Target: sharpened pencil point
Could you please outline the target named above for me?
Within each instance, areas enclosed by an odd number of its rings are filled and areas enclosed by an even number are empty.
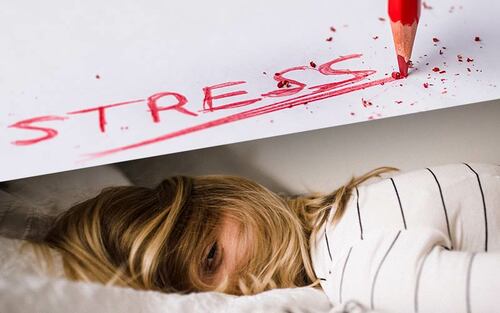
[[[401,75],[401,77],[407,77],[408,75],[408,63],[406,62],[404,57],[400,55],[398,55],[397,58],[398,59],[399,71]]]

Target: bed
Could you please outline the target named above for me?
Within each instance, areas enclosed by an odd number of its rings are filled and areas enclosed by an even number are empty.
[[[215,292],[193,293],[185,295],[136,290],[129,288],[106,286],[100,284],[69,281],[62,276],[61,272],[52,275],[47,273],[36,260],[33,252],[29,249],[18,252],[24,238],[36,238],[42,236],[54,215],[73,204],[96,194],[104,187],[114,185],[130,185],[130,180],[119,170],[111,165],[89,169],[43,176],[3,183],[0,187],[0,306],[3,312],[15,313],[20,312],[48,312],[52,313],[65,312],[191,312],[317,312],[368,312],[354,302],[349,302],[343,307],[333,308],[324,292],[320,289],[309,287],[271,290],[252,296],[233,296]]]

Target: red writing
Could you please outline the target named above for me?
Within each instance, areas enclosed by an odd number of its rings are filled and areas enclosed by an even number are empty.
[[[206,113],[222,110],[229,110],[239,108],[239,112],[188,127],[127,145],[84,155],[89,158],[101,157],[122,151],[156,143],[221,125],[317,101],[391,82],[395,78],[389,77],[362,82],[368,77],[377,72],[373,70],[359,70],[337,69],[333,67],[340,63],[348,60],[360,58],[360,54],[346,55],[317,66],[298,66],[283,70],[274,74],[273,78],[278,84],[278,89],[263,93],[256,97],[249,96],[245,99],[231,102],[230,98],[235,97],[247,96],[248,92],[244,88],[245,81],[230,81],[202,88],[203,102],[201,112]],[[99,131],[105,134],[107,122],[106,118],[110,109],[133,105],[146,104],[153,123],[162,123],[161,112],[172,111],[195,118],[199,115],[187,108],[188,102],[187,97],[179,93],[171,91],[166,91],[153,94],[147,98],[97,106],[67,113],[69,115],[75,115],[96,112]],[[44,123],[67,120],[68,116],[48,115],[28,119],[16,122],[8,127],[44,133],[43,135],[28,139],[11,141],[13,145],[26,146],[53,139],[58,135],[57,129],[38,126],[39,123]],[[337,78],[335,81],[323,84],[308,87],[306,83],[292,78],[294,73],[304,72],[305,71],[313,71],[323,76]],[[236,91],[224,91],[225,87],[234,89],[236,85]],[[256,107],[251,105],[262,103]],[[252,107],[247,109],[241,109],[248,106]]]

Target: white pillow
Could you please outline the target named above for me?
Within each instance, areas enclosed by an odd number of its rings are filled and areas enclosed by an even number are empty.
[[[55,215],[77,203],[95,196],[105,187],[131,185],[130,180],[118,169],[113,165],[102,166],[33,177],[11,181],[7,183],[6,191],[10,194],[37,208],[39,213],[51,215]]]
[[[119,170],[113,166],[101,166],[86,169],[28,178],[4,183],[0,192],[0,236],[22,239],[41,239],[53,222],[53,217],[66,210],[75,204],[95,196],[105,187],[131,185],[127,177]]]

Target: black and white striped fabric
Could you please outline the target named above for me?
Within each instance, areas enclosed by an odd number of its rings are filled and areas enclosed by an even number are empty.
[[[333,304],[338,305],[350,300],[355,300],[372,309],[383,312],[477,313],[500,312],[500,166],[491,164],[461,163],[431,167],[399,174],[360,186],[352,192],[343,217],[335,226],[330,223],[335,210],[331,210],[327,224],[322,227],[315,238],[311,238],[311,257],[316,274],[321,280],[322,287]]]

